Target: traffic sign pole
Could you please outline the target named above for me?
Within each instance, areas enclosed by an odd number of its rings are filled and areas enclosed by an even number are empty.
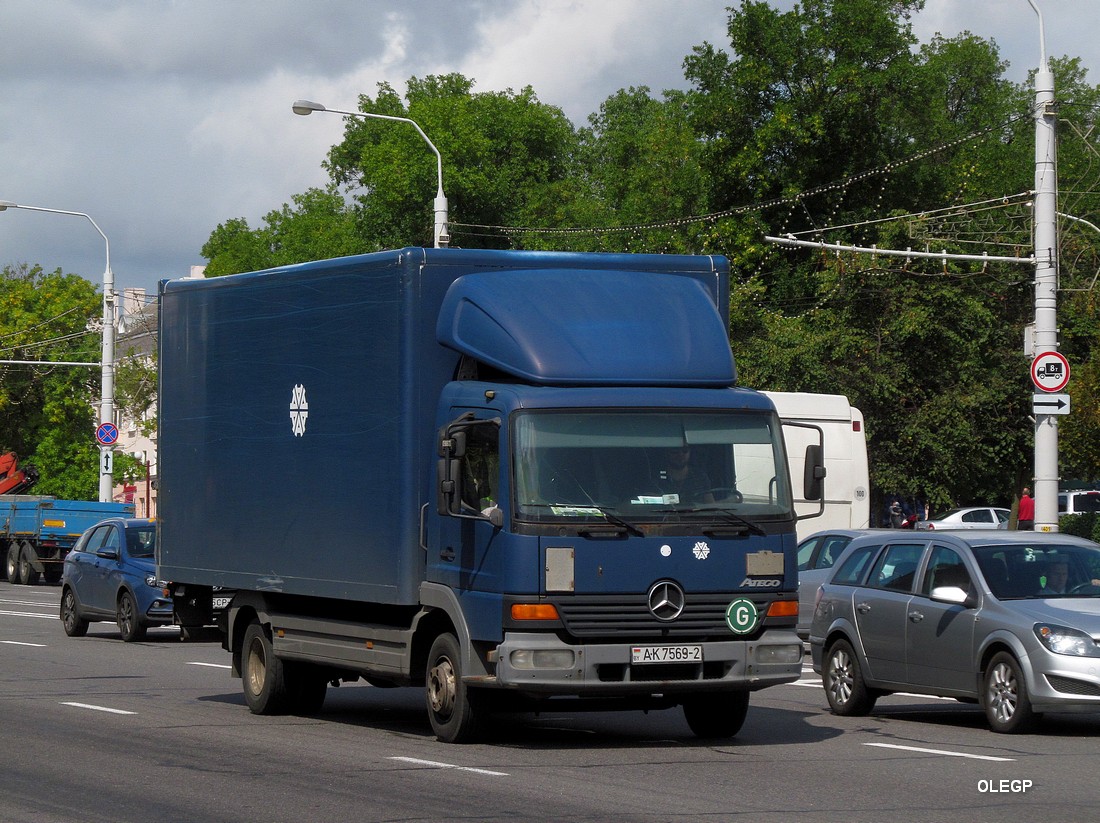
[[[1035,268],[1034,294],[1035,320],[1034,350],[1040,358],[1048,354],[1057,354],[1058,343],[1056,310],[1058,277],[1056,128],[1058,115],[1056,106],[1054,75],[1047,59],[1041,11],[1032,0],[1028,0],[1039,18],[1040,60],[1034,79],[1035,156],[1033,210],[1033,233]],[[1035,419],[1034,463],[1035,531],[1058,531],[1057,500],[1059,482],[1058,461],[1058,416],[1053,414],[1036,414]],[[1065,387],[1051,388],[1044,384],[1035,381],[1038,388],[1045,392],[1059,391]]]

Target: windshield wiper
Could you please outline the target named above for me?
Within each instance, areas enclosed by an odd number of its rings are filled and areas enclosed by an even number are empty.
[[[745,528],[749,533],[761,536],[766,536],[766,531],[756,524],[729,509],[709,507],[691,507],[687,508],[674,508],[657,510],[662,513],[686,513],[690,514],[703,513],[714,513],[721,516],[724,522]]]
[[[639,528],[613,513],[606,507],[598,505],[592,506],[599,510],[607,520],[608,522],[626,529],[628,533],[641,537],[645,537],[645,533]]]
[[[569,508],[577,510],[591,509],[595,511],[582,513],[591,515],[597,512],[604,517],[607,522],[620,528],[635,536],[644,537],[645,533],[638,527],[615,514],[608,507],[591,502],[586,504],[538,503],[527,503],[522,505],[533,508]],[[578,530],[582,533],[593,530],[584,528],[584,524],[577,524],[582,527]]]

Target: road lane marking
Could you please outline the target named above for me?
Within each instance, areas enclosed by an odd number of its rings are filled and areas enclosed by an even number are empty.
[[[458,765],[407,757],[394,756],[387,759],[405,762],[416,765],[427,766],[442,769],[451,769],[464,771],[493,776],[510,776],[509,773],[500,772],[477,768],[458,766]]]
[[[1013,762],[1015,758],[980,755],[919,747],[882,743],[875,743],[865,743],[862,745],[877,747],[932,754],[954,757],[1000,762]]]
[[[191,661],[185,664],[187,665],[198,666],[225,669],[230,669],[232,665],[228,664],[218,664],[194,661]]]
[[[65,705],[73,707],[108,713],[123,715],[135,715],[136,712],[122,710],[89,704],[76,702],[62,702],[61,705]]]
[[[57,620],[59,617],[55,614],[30,613],[26,612],[4,611],[0,610],[0,615],[7,616],[36,617]]]
[[[25,642],[8,640],[4,640],[0,642],[0,643],[4,644],[13,645],[34,647],[38,647],[42,648],[46,647],[46,644]]]

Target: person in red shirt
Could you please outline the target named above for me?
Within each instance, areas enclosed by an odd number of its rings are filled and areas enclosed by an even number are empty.
[[[1034,501],[1030,494],[1030,489],[1026,486],[1022,492],[1019,503],[1017,519],[1017,530],[1033,530],[1034,526]]]

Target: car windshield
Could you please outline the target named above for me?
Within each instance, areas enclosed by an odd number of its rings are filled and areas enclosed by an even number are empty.
[[[960,508],[955,508],[929,518],[934,521],[940,521],[960,515],[965,510]]]
[[[995,597],[999,599],[1035,599],[1053,597],[1100,597],[1100,547],[1045,542],[1039,545],[1001,545],[974,547],[974,554],[982,573]]]
[[[696,518],[744,523],[746,519],[791,517],[792,503],[779,420],[773,412],[732,410],[712,411],[619,411],[529,412],[517,415],[514,428],[513,470],[517,517],[528,522],[578,522],[619,519],[632,524]]]
[[[153,526],[147,527],[132,527],[126,529],[127,550],[131,557],[140,558],[154,558],[156,532]]]

